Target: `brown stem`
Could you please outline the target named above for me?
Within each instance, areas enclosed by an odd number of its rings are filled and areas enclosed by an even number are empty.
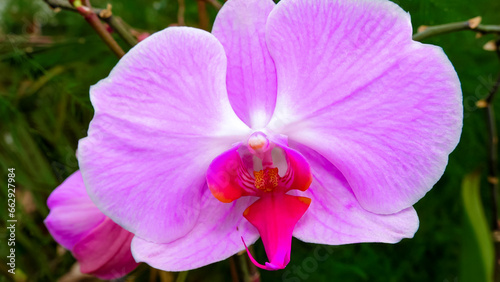
[[[222,6],[222,4],[221,4],[216,0],[204,0],[207,2],[212,5],[212,6],[218,10],[220,10]]]
[[[95,14],[101,19],[108,23],[111,28],[116,31],[119,36],[131,47],[137,45],[137,40],[131,33],[129,28],[127,28],[128,25],[119,17],[110,15],[109,13],[105,13],[108,9],[102,9],[92,8],[86,7]],[[44,0],[50,7],[54,8],[58,8],[69,11],[75,12],[79,12],[78,9],[71,5],[68,1],[64,0]]]
[[[485,98],[486,106],[486,115],[488,130],[488,135],[489,139],[488,144],[489,153],[488,162],[488,181],[490,188],[492,207],[492,229],[494,241],[495,251],[494,274],[494,281],[499,282],[500,280],[500,242],[499,237],[500,231],[500,227],[498,219],[498,141],[498,134],[496,124],[493,102],[495,96],[498,91],[500,84],[500,74],[493,86],[492,86],[486,99]]]
[[[250,260],[247,254],[245,254],[245,258],[247,265],[248,271],[248,275],[250,282],[260,282],[260,274],[257,267]],[[249,250],[254,256],[253,246],[249,246]]]
[[[207,30],[209,29],[209,19],[208,14],[206,8],[206,4],[205,0],[197,0],[198,7],[199,21],[200,28]]]
[[[178,8],[177,19],[178,25],[183,26],[185,26],[185,21],[184,17],[185,11],[185,4],[184,0],[178,0]]]
[[[235,259],[236,255],[234,255],[229,258],[230,267],[230,271],[231,277],[232,282],[240,282],[239,275],[238,276],[238,271]]]
[[[231,270],[232,282],[260,282],[260,274],[257,268],[250,260],[248,254],[244,251],[234,255],[229,259]],[[249,246],[249,251],[253,254],[253,246]]]
[[[91,12],[84,16],[85,19],[91,26],[110,49],[112,50],[115,55],[119,58],[123,57],[126,54],[103,25],[98,17],[95,13]]]

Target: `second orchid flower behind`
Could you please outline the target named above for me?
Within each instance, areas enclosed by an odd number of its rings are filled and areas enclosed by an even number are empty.
[[[137,264],[132,256],[130,247],[133,235],[125,230],[101,213],[97,207],[93,204],[86,191],[81,174],[78,170],[69,177],[51,193],[47,202],[50,212],[44,223],[54,239],[66,249],[70,250],[79,263],[81,272],[93,275],[102,279],[114,279],[124,276],[136,268]]]
[[[462,100],[459,80],[450,62],[440,48],[411,41],[412,30],[409,15],[393,3],[383,0],[283,0],[276,4],[270,0],[229,0],[217,15],[212,34],[194,28],[172,27],[151,35],[123,57],[107,78],[91,88],[91,100],[96,111],[87,136],[79,142],[78,159],[89,195],[102,212],[135,236],[131,243],[134,258],[166,271],[188,270],[222,260],[244,249],[244,242],[252,244],[261,236],[269,261],[263,264],[252,259],[257,266],[271,270],[284,268],[290,260],[292,236],[306,242],[334,245],[363,242],[395,242],[412,237],[418,228],[418,218],[412,206],[431,189],[444,172],[449,155],[458,143],[462,125]]]

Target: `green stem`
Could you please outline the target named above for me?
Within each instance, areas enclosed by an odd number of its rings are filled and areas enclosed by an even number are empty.
[[[427,27],[424,31],[417,33],[413,35],[413,40],[417,41],[421,41],[427,38],[432,37],[438,35],[459,31],[466,30],[470,30],[484,34],[491,33],[500,33],[500,25],[482,25],[480,24],[476,26],[472,25],[470,21],[463,22],[459,22],[440,25],[432,26]]]
[[[186,279],[188,274],[188,271],[182,271],[181,273],[180,271],[176,279],[176,282],[185,282]]]
[[[117,33],[128,45],[132,47],[136,45],[139,41],[133,36],[129,30],[125,25],[123,21],[120,17],[111,16],[107,18],[103,18],[103,20],[111,26],[113,30],[117,32]]]

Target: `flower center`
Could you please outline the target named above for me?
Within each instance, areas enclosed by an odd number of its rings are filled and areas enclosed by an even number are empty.
[[[255,180],[254,184],[257,189],[262,190],[266,192],[270,192],[274,190],[278,185],[278,180],[279,182],[280,177],[278,174],[278,168],[266,168],[264,169],[259,171],[255,171],[253,172],[255,179]]]
[[[248,253],[252,262],[258,267],[269,270],[283,269],[290,262],[290,254],[293,231],[297,223],[307,210],[311,202],[309,198],[286,194],[291,190],[307,191],[312,181],[312,174],[306,159],[298,152],[288,147],[284,137],[273,135],[269,137],[264,132],[256,131],[244,142],[238,144],[212,161],[207,172],[207,184],[213,195],[223,203],[230,203],[244,196],[255,196],[259,198],[243,211],[243,217],[257,229],[262,239],[269,261],[264,264],[259,263]],[[246,246],[242,236],[242,243]]]
[[[263,133],[259,132],[255,132],[249,137],[248,142],[248,146],[252,149],[256,151],[261,150],[266,150],[269,145],[269,141]]]
[[[277,167],[276,166],[273,161],[272,152],[276,145],[268,139],[267,135],[262,132],[257,131],[250,136],[247,141],[247,148],[251,155],[255,157],[253,161],[254,163],[254,174],[262,169],[262,170],[269,169]],[[263,173],[266,174],[265,170]]]

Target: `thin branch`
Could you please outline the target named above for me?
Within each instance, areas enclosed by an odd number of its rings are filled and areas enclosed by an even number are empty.
[[[89,10],[81,9],[81,13],[80,13],[95,31],[99,36],[105,43],[113,52],[119,58],[124,57],[125,53],[108,31],[95,13]]]
[[[483,34],[492,33],[500,33],[500,25],[483,25],[479,24],[481,20],[480,16],[466,21],[433,26],[423,26],[423,30],[413,35],[413,40],[417,41],[421,41],[427,38],[443,34],[459,31],[465,30],[469,30]]]
[[[204,0],[207,2],[212,5],[212,6],[218,10],[220,10],[222,8],[222,4],[221,4],[216,0]]]
[[[112,16],[110,16],[106,18],[103,18],[105,22],[109,24],[109,25],[128,45],[132,47],[136,45],[138,42],[137,38],[133,36],[129,29],[128,29],[123,21],[120,17]]]
[[[185,11],[185,4],[184,0],[178,0],[178,6],[177,21],[178,25],[183,26],[185,26],[185,21],[184,17]]]
[[[500,223],[498,220],[498,186],[499,182],[498,169],[498,134],[493,103],[494,98],[500,87],[500,74],[492,86],[485,100],[478,101],[478,105],[484,105],[481,107],[486,107],[486,119],[488,130],[488,150],[489,154],[488,159],[488,178],[487,178],[490,188],[490,192],[492,204],[492,221],[491,221],[494,244],[495,255],[494,268],[494,282],[500,282]],[[500,52],[496,51],[500,60]]]
[[[260,282],[260,274],[256,266],[250,261],[249,257],[246,252],[243,251],[234,255],[229,259],[230,263],[232,282]],[[249,246],[249,251],[253,254],[253,246]]]
[[[256,265],[251,262],[248,255],[246,253],[245,255],[245,259],[247,264],[248,272],[248,278],[250,282],[260,282],[260,273],[257,268]],[[249,250],[254,256],[253,252],[254,254],[253,246],[249,246]]]
[[[490,186],[492,201],[492,226],[495,249],[494,276],[494,281],[500,281],[500,243],[497,238],[497,234],[500,233],[500,226],[498,220],[498,181],[499,183],[498,174],[498,135],[496,125],[494,109],[492,102],[496,92],[497,92],[500,84],[500,76],[499,76],[492,88],[486,100],[487,102],[487,118],[489,141],[489,155],[488,164],[489,170],[488,181]]]
[[[110,11],[110,6],[106,9],[89,8],[93,13],[97,15],[100,19],[106,22],[126,43],[132,47],[137,44],[137,40],[132,34],[129,29],[127,24],[119,17],[112,15]],[[54,9],[60,8],[61,9],[74,12],[79,12],[77,8],[73,7],[68,1],[62,0],[44,0],[48,5]]]
[[[180,271],[176,279],[176,282],[185,282],[188,274],[188,271],[182,271],[181,273]]]
[[[208,13],[206,8],[206,4],[205,0],[197,0],[198,8],[199,22],[200,28],[208,31],[209,27],[209,18]]]
[[[498,182],[499,182],[497,170],[498,170],[498,134],[497,132],[495,116],[493,104],[493,100],[498,89],[500,85],[500,75],[491,88],[487,97],[483,102],[486,107],[486,112],[488,131],[488,147],[489,151],[488,164],[488,171],[489,169],[488,180],[491,188],[492,202],[492,229],[495,231],[500,231],[500,226],[498,220]]]
[[[51,8],[55,9],[59,8],[65,10],[76,12],[78,12],[78,10],[66,0],[44,0]],[[94,13],[99,14],[101,10],[102,9],[98,9],[92,8],[91,9]]]

